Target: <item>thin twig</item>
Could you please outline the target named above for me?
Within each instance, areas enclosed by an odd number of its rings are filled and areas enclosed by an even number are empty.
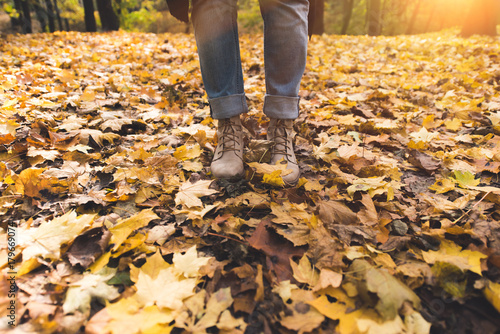
[[[452,223],[454,225],[464,217],[467,215],[481,202],[492,192],[490,191],[491,192],[487,192],[474,206],[461,216]]]
[[[243,242],[240,240],[230,237],[218,234],[217,233],[207,232],[206,234],[219,237],[222,238],[224,238],[229,239],[242,244],[244,245],[248,245],[244,242]]]

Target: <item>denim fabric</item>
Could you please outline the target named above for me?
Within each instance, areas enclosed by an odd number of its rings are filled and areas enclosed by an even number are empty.
[[[192,0],[193,7],[192,18],[198,50],[203,81],[209,100],[213,119],[229,118],[247,112],[248,108],[245,100],[240,54],[237,21],[237,0]],[[299,113],[298,98],[300,83],[305,67],[307,51],[308,34],[307,17],[309,6],[309,0],[259,0],[262,15],[264,22],[264,53],[266,88],[266,93],[263,112],[270,118],[293,119],[297,118]]]

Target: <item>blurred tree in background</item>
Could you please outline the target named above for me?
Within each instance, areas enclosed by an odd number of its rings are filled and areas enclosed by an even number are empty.
[[[310,0],[312,13],[316,18],[311,24],[314,33],[365,35],[386,35],[413,34],[437,31],[450,28],[460,28],[463,36],[478,34],[493,35],[497,33],[500,9],[499,0]],[[192,28],[188,25],[178,22],[168,14],[168,9],[165,0],[0,0],[3,10],[0,22],[10,21],[0,29],[27,33],[39,31],[53,32],[57,30],[104,31],[123,29],[129,31],[160,32],[190,32]],[[239,0],[239,20],[240,30],[245,33],[262,31],[262,21],[257,0]]]

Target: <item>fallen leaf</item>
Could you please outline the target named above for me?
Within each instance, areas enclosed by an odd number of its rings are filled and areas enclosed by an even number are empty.
[[[180,185],[179,191],[176,195],[175,200],[176,205],[184,205],[188,208],[197,207],[203,207],[203,202],[198,198],[201,197],[211,195],[217,193],[218,191],[209,188],[212,183],[212,180],[200,180],[194,183],[186,182]]]
[[[354,272],[364,280],[357,282],[358,287],[358,291],[362,290],[371,292],[376,294],[378,298],[375,308],[385,321],[393,320],[399,317],[398,312],[402,305],[407,301],[412,303],[414,308],[420,308],[420,300],[414,292],[386,271],[382,269],[377,269],[371,266],[366,260],[356,259],[350,267],[350,270]],[[365,298],[369,298],[366,294]]]
[[[317,204],[316,213],[322,222],[327,225],[335,224],[354,225],[358,224],[358,219],[356,214],[350,209],[345,205],[337,201],[323,201]]]
[[[290,261],[291,266],[293,271],[293,275],[296,280],[300,283],[306,283],[312,287],[316,286],[319,280],[319,274],[311,264],[307,256],[303,256],[299,261],[298,265],[294,261]]]
[[[146,209],[148,210],[143,210],[137,214],[129,218],[121,220],[111,227],[109,229],[112,235],[110,242],[113,245],[112,250],[116,251],[120,246],[128,237],[131,233],[144,226],[148,225],[150,221],[160,218],[150,209]]]
[[[66,214],[47,222],[42,223],[38,228],[32,228],[19,233],[19,244],[23,250],[23,262],[38,257],[45,259],[57,260],[61,255],[61,248],[63,244],[69,244],[83,231],[90,225],[95,217],[95,215],[87,215],[77,216],[76,211],[71,211]]]
[[[260,250],[266,254],[268,264],[277,276],[279,281],[291,280],[292,276],[292,268],[289,261],[295,256],[300,257],[304,255],[305,250],[300,247],[295,247],[292,243],[272,232],[271,223],[269,220],[262,220],[251,237],[247,240],[250,245],[256,249]]]
[[[447,240],[443,240],[438,251],[432,251],[422,252],[422,256],[427,263],[433,264],[437,261],[446,262],[454,265],[462,270],[469,270],[479,275],[482,275],[481,264],[481,259],[487,258],[487,255],[477,251],[464,250],[453,242]]]
[[[120,295],[117,288],[106,283],[109,280],[116,274],[116,269],[106,268],[95,274],[87,274],[80,280],[74,283],[72,283],[66,293],[66,297],[62,307],[65,314],[72,313],[78,310],[83,313],[90,312],[91,302],[94,298],[102,302],[115,299]]]
[[[486,286],[483,291],[484,294],[486,298],[497,311],[500,312],[500,284],[489,281],[488,281]]]
[[[195,245],[193,246],[183,255],[176,253],[174,254],[173,259],[174,268],[187,278],[192,277],[196,277],[200,268],[208,263],[212,258],[210,257],[198,257]]]

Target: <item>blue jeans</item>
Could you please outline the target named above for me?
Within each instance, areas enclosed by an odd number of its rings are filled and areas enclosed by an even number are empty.
[[[213,118],[218,119],[230,118],[248,111],[244,91],[237,23],[237,0],[192,0],[193,7],[192,18],[198,50],[203,81],[208,96]],[[298,95],[301,79],[305,69],[307,52],[308,32],[307,18],[309,7],[309,0],[259,0],[261,12],[264,22],[264,55],[266,86],[266,93],[263,112],[270,118],[289,119],[297,119],[299,112],[299,99]]]

